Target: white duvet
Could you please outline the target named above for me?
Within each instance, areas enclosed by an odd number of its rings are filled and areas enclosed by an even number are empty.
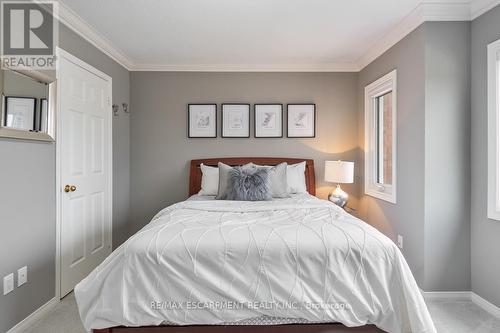
[[[171,206],[163,210],[144,228],[116,250],[97,268],[74,289],[82,321],[87,330],[117,326],[146,326],[166,323],[182,325],[195,324],[219,324],[259,317],[297,318],[313,322],[340,322],[348,326],[373,324],[388,332],[436,332],[425,304],[405,259],[393,242],[375,229],[329,202],[306,195],[266,202],[206,201],[188,200]]]

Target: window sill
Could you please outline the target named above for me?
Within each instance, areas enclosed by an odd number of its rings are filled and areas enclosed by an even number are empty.
[[[487,216],[488,220],[489,219],[497,221],[500,221],[500,211],[488,211]]]
[[[390,193],[382,192],[378,190],[369,188],[365,188],[365,194],[376,198],[382,200],[389,202],[393,204],[396,204],[397,202],[395,193]]]

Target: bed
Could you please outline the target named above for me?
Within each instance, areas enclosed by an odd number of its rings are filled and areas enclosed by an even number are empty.
[[[221,158],[191,161],[189,188],[191,199],[169,206],[158,213],[147,225],[118,248],[87,277],[75,287],[75,295],[84,327],[96,333],[166,333],[255,332],[259,333],[300,332],[407,332],[432,333],[436,331],[419,290],[406,262],[394,243],[375,229],[329,202],[315,198],[314,162],[306,159],[272,158]],[[253,163],[272,166],[284,162],[291,164],[306,160],[305,177],[308,194],[293,195],[289,198],[258,202],[227,201],[196,197],[201,185],[201,164],[216,166],[219,161],[232,166]]]

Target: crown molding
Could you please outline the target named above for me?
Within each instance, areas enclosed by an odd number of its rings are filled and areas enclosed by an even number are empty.
[[[161,71],[184,72],[355,72],[359,69],[357,63],[332,63],[328,64],[281,64],[277,65],[263,64],[136,64],[131,67],[130,71]]]
[[[500,0],[472,0],[470,4],[471,18],[472,21],[486,12],[500,4]]]
[[[420,15],[422,22],[429,21],[470,21],[470,1],[460,1],[448,3],[422,3],[415,9]]]
[[[128,70],[130,71],[133,65],[133,61],[122,51],[118,48],[109,40],[101,34],[76,13],[61,1],[58,1],[59,6],[58,11],[55,16],[58,20],[108,56]]]
[[[195,71],[214,72],[218,71],[227,72],[358,72],[364,68],[400,41],[425,21],[471,21],[499,4],[500,0],[457,0],[456,2],[432,3],[420,3],[417,7],[370,47],[366,53],[354,62],[347,62],[323,64],[262,64],[258,65],[246,64],[146,64],[136,63],[109,40],[101,34],[70,8],[59,1],[59,8],[58,19],[64,24],[111,58],[130,71]]]
[[[470,3],[459,3],[422,3],[415,8],[412,12],[403,19],[383,37],[374,43],[369,49],[357,62],[360,70],[372,62],[400,41],[424,22],[429,21],[468,21],[471,19],[470,10]]]

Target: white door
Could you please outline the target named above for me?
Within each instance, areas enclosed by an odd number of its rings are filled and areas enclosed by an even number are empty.
[[[60,196],[60,296],[62,297],[68,293],[111,253],[112,199],[112,164],[111,83],[111,78],[70,55],[63,52],[59,57],[58,88],[59,112],[57,140],[58,147]]]

